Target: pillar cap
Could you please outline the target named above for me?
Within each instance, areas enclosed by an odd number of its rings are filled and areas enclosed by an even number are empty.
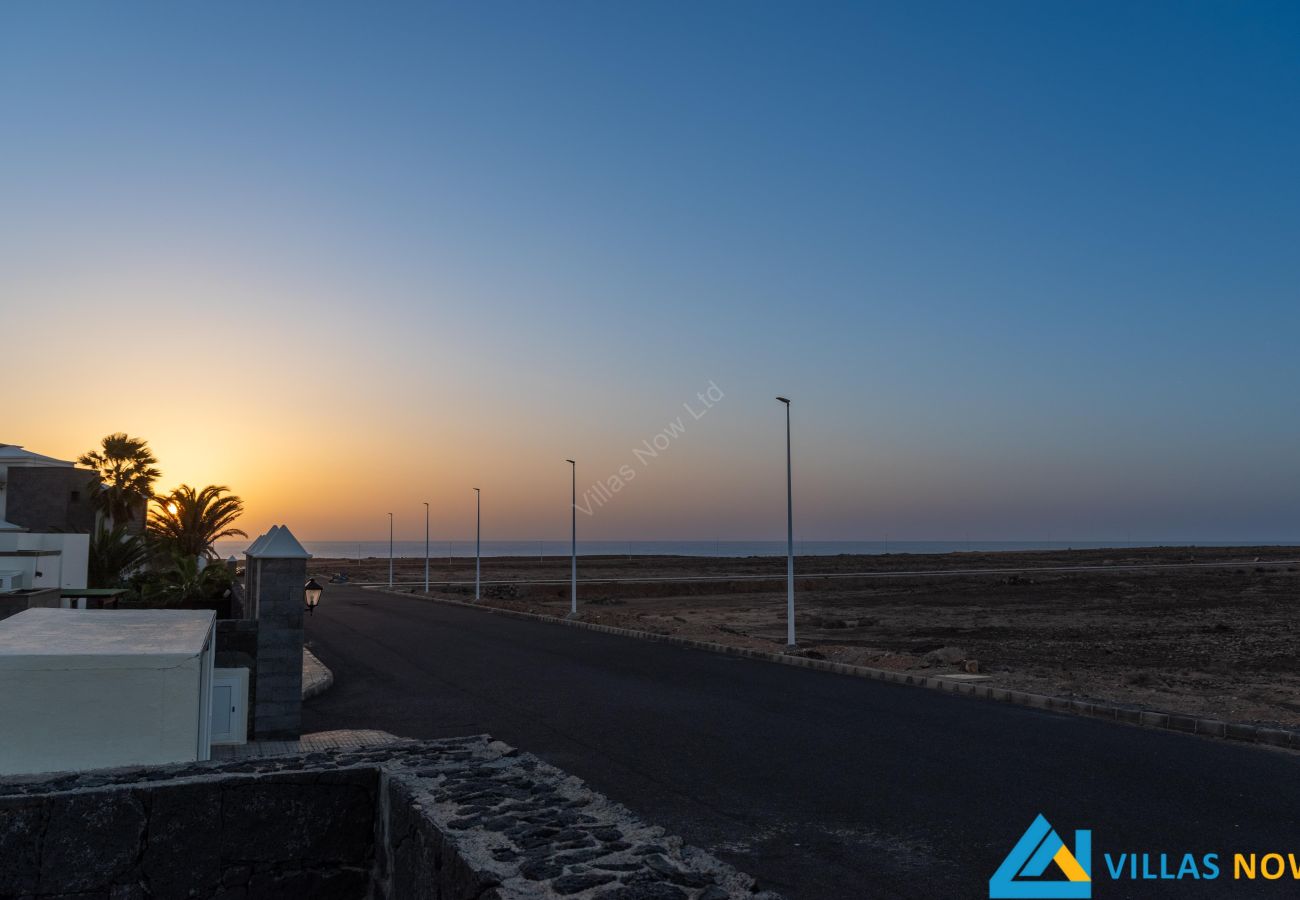
[[[270,538],[279,528],[279,526],[273,526],[270,530],[259,535],[249,546],[244,552],[246,556],[254,557],[259,555],[260,548],[264,546]]]
[[[310,559],[311,555],[285,525],[275,526],[246,551],[246,555],[266,559]]]

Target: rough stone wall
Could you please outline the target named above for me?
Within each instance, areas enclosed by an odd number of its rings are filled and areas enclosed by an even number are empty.
[[[92,531],[95,520],[95,512],[90,500],[90,492],[95,474],[88,470],[65,467],[10,467],[8,477],[5,518],[12,523],[37,532],[53,531],[87,533]]]
[[[258,623],[252,620],[235,619],[224,620],[218,619],[216,623],[216,642],[214,664],[216,668],[249,668],[249,695],[247,709],[248,716],[247,733],[250,740],[255,738],[255,710],[257,683]]]
[[[68,789],[0,796],[0,897],[159,898],[317,897],[344,900],[365,897],[371,880],[377,777],[374,767],[330,771],[205,774],[193,771],[166,781],[148,782],[168,770],[126,770],[122,780],[81,776],[63,780]]]
[[[573,777],[507,745],[482,737],[444,743],[440,763],[434,767],[413,759],[385,767],[381,783],[381,823],[375,895],[392,900],[423,898],[494,900],[719,900],[774,900],[776,895],[758,889],[752,878],[644,822]]]
[[[0,782],[0,896],[31,898],[221,898],[302,897],[363,900],[777,900],[747,876],[643,822],[572,777],[502,743],[482,736],[402,745],[349,753],[328,753],[12,779]]]
[[[256,685],[254,709],[254,731],[258,739],[293,739],[299,737],[301,728],[303,627],[304,603],[303,586],[306,580],[306,560],[264,558],[257,561],[260,571],[257,581],[258,597],[256,603],[258,628]]]

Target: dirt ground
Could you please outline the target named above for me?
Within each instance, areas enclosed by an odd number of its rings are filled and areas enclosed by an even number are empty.
[[[1223,548],[1217,547],[987,553],[848,555],[796,559],[796,573],[826,575],[796,580],[798,652],[848,663],[909,672],[980,674],[997,686],[1261,724],[1300,726],[1300,561],[1300,548]],[[612,579],[579,585],[580,618],[593,622],[775,651],[785,647],[785,559],[772,557],[726,558],[608,556],[579,558],[580,580]],[[569,612],[568,558],[484,558],[484,604],[559,616]],[[433,584],[433,595],[472,600],[473,559],[433,562],[431,579],[470,584]],[[316,559],[313,575],[346,572],[353,581],[387,581],[387,559],[357,561]],[[398,560],[396,581],[423,588],[424,561]],[[1188,563],[1211,564],[1201,568],[1140,568]],[[1084,571],[1050,571],[1075,566],[1096,568]],[[654,580],[691,577],[689,582]]]

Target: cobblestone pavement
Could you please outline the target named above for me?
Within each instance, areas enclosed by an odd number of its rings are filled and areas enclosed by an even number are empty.
[[[213,747],[212,759],[221,760],[272,757],[319,751],[353,751],[392,746],[411,742],[384,731],[374,730],[344,729],[307,734],[296,740],[253,741],[242,745],[222,745]]]
[[[316,696],[331,687],[334,679],[331,670],[322,664],[318,658],[308,649],[304,648],[303,657],[302,696],[304,700]]]

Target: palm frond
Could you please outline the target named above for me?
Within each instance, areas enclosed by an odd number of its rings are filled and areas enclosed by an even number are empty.
[[[243,499],[228,493],[229,488],[223,485],[210,485],[198,490],[183,483],[166,496],[161,496],[151,509],[147,527],[150,534],[176,553],[196,557],[200,555],[215,556],[211,546],[220,538],[247,535],[242,530],[232,527],[244,510]]]

